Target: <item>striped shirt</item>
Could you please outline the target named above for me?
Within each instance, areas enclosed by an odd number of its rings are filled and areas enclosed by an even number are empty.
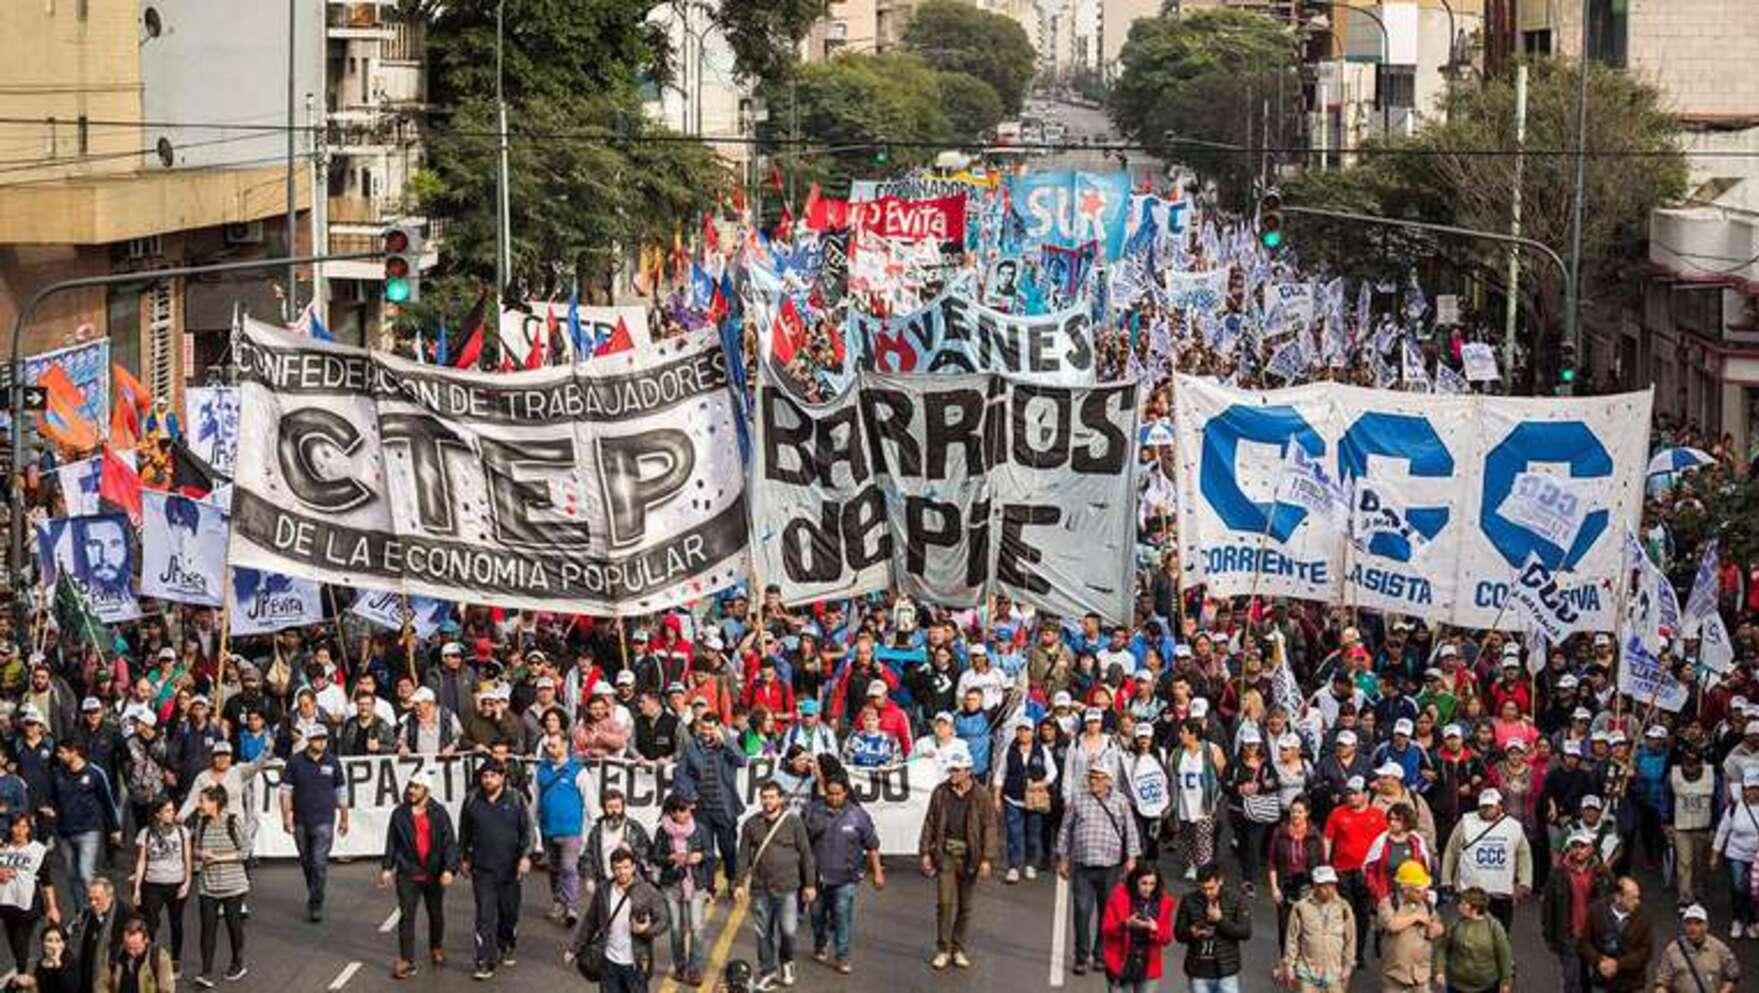
[[[235,855],[248,855],[249,838],[246,825],[236,818],[232,819],[233,829],[229,832],[225,817],[203,822],[197,827],[194,846],[197,851],[205,851],[210,856],[230,859]],[[222,898],[244,895],[250,890],[250,883],[242,860],[215,861],[211,859],[200,862],[199,895]],[[233,839],[233,833],[237,834],[237,844]]]

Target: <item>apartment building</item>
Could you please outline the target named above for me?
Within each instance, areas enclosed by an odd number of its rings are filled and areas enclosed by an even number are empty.
[[[308,232],[287,226],[288,5],[277,5],[277,17],[240,18],[229,0],[181,0],[173,5],[140,0],[36,0],[8,4],[0,37],[0,63],[7,67],[0,97],[0,218],[0,324],[10,333],[20,306],[39,288],[64,278],[139,272],[139,282],[50,296],[26,327],[22,349],[29,355],[95,337],[110,337],[114,359],[167,395],[224,353],[235,301],[265,315],[280,317],[287,288],[284,270],[272,269],[224,278],[155,278],[154,271],[186,265],[286,255],[290,236],[300,252],[310,247]],[[324,10],[321,0],[294,0],[293,92],[322,93]],[[294,197],[297,211],[310,205],[309,133],[295,134]]]

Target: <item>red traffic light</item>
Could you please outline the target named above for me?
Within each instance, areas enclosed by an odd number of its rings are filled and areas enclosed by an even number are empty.
[[[407,251],[409,244],[408,234],[404,230],[394,228],[386,233],[384,237],[384,251],[388,254],[399,254]]]
[[[406,259],[394,256],[385,261],[385,274],[387,278],[406,278],[409,274],[409,265]]]

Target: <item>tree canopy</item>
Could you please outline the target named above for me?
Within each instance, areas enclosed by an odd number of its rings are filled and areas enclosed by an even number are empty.
[[[902,45],[939,71],[966,74],[986,83],[994,90],[1004,115],[1018,115],[1036,66],[1036,53],[1023,27],[1010,17],[986,11],[961,0],[927,0],[916,7],[901,37]]]
[[[1224,150],[1227,145],[1243,146],[1265,129],[1263,103],[1281,90],[1289,96],[1272,104],[1273,114],[1280,102],[1283,119],[1269,122],[1280,133],[1294,134],[1301,87],[1295,71],[1294,37],[1285,25],[1255,13],[1215,8],[1186,15],[1139,19],[1133,24],[1120,56],[1121,71],[1106,102],[1113,121],[1127,137],[1218,181],[1224,191],[1238,193],[1252,174],[1256,159],[1241,152]]]

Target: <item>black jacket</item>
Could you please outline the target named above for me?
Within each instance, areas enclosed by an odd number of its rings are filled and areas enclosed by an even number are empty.
[[[606,878],[603,827],[604,818],[600,817],[588,832],[578,862],[579,871],[583,879],[598,882]],[[651,845],[651,838],[644,827],[632,819],[625,817],[622,847],[628,847],[636,858],[637,867],[644,870],[648,864]]]
[[[645,917],[652,922],[651,929],[643,935],[631,934],[636,969],[644,976],[651,975],[654,960],[653,941],[668,930],[671,922],[665,899],[655,886],[637,875],[627,895],[629,905],[626,912],[630,921]],[[601,935],[617,906],[624,898],[610,882],[598,887],[572,939],[573,950],[578,954]]]
[[[427,805],[431,844],[426,864],[418,862],[415,840],[413,809],[408,802],[399,804],[391,815],[381,867],[386,870],[393,870],[401,877],[423,875],[432,880],[444,872],[458,872],[461,854],[450,816],[442,805],[431,800]]]
[[[463,806],[460,833],[461,857],[470,860],[473,872],[506,878],[515,877],[519,861],[532,850],[533,826],[528,806],[522,796],[508,787],[503,789],[498,800],[491,800],[479,789],[472,792]]]
[[[1187,975],[1194,978],[1217,979],[1240,974],[1242,967],[1240,944],[1251,938],[1251,918],[1238,896],[1224,887],[1218,899],[1222,917],[1212,925],[1206,921],[1207,902],[1200,892],[1194,892],[1179,900],[1174,922],[1174,938],[1188,946],[1184,967]],[[1210,927],[1214,933],[1206,937],[1193,934],[1193,928]]]

